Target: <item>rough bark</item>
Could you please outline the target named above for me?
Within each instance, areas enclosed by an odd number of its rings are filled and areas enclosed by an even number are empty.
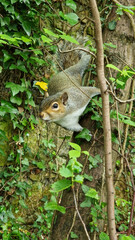
[[[117,48],[115,49],[111,49],[107,52],[109,63],[113,64],[121,69],[124,65],[122,61],[117,57],[121,57],[124,60],[130,65],[133,66],[134,57],[135,54],[133,50],[135,45],[133,37],[133,30],[131,22],[127,15],[123,14],[120,19],[117,23],[116,28],[113,32],[108,29],[108,23],[106,25],[103,32],[103,36],[104,42],[116,44]],[[72,224],[75,209],[74,204],[72,191],[65,191],[62,200],[61,205],[65,206],[67,209],[65,216],[59,213],[57,216],[56,224],[53,226],[51,240],[56,239],[54,240],[61,239],[61,240],[65,239]],[[103,165],[100,165],[99,167],[93,170],[91,174],[94,180],[91,183],[86,181],[84,182],[89,186],[95,188],[101,192],[101,201],[104,201],[106,198],[106,192],[104,176]],[[80,240],[83,240],[87,239],[86,235],[78,217],[77,216],[74,224],[73,231],[78,235]],[[91,155],[95,155],[99,152],[102,159],[104,155],[103,139],[100,137],[100,141],[96,141],[91,149]],[[85,127],[89,128],[93,135],[93,137],[96,129],[95,123],[90,120],[90,115],[85,116],[81,121],[81,124]],[[82,217],[89,230],[90,212],[88,208],[83,209],[79,208]],[[131,80],[128,81],[122,95],[119,96],[122,100],[127,99],[130,95],[131,84]],[[116,11],[116,7],[114,7],[109,15],[108,22],[115,19],[117,20]],[[120,113],[124,113],[126,108],[126,104],[118,103],[118,108]],[[113,151],[113,164],[115,168],[115,161],[119,158],[119,154],[115,151]],[[82,150],[88,150],[90,147],[89,143],[84,142],[81,144]],[[83,198],[84,198],[81,190],[79,190],[78,201],[78,207]],[[117,129],[117,124],[114,120],[111,122],[113,131],[116,127]],[[99,227],[102,232],[104,227],[105,225],[101,221]],[[123,125],[124,124],[120,123],[119,130],[122,134],[123,129]],[[119,2],[124,5],[127,5],[127,1],[125,0]],[[88,163],[85,169],[87,174],[89,172],[88,167]],[[131,0],[129,4],[133,6],[135,1]],[[113,145],[113,149],[118,150],[118,146]],[[91,239],[94,239],[98,240],[98,236],[95,238],[91,234]],[[85,163],[85,159],[80,159],[81,163]],[[96,140],[100,134],[101,132],[96,135]],[[106,71],[107,75],[105,76],[109,77],[109,75]],[[114,78],[116,73],[113,73]],[[91,144],[94,143],[92,139]]]

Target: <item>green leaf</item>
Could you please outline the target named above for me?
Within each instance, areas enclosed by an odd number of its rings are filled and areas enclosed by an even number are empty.
[[[64,35],[60,35],[61,38],[68,41],[79,45],[79,42],[74,38],[68,35],[62,34]]]
[[[83,184],[82,186],[82,190],[85,194],[89,191],[89,187],[88,186]]]
[[[86,201],[83,201],[80,205],[80,207],[84,208],[85,207],[91,207],[91,202],[90,198],[87,197],[85,200]]]
[[[135,122],[130,120],[131,119],[124,119],[120,121],[128,125],[135,127]]]
[[[0,140],[8,141],[8,137],[7,139],[6,135],[4,131],[0,129]]]
[[[47,43],[51,43],[52,41],[52,40],[44,35],[42,35],[41,38],[43,42]]]
[[[45,169],[45,162],[43,161],[39,162],[36,162],[37,167],[40,169]]]
[[[76,3],[72,0],[66,0],[66,5],[75,11],[76,11]]]
[[[26,21],[23,21],[22,24],[22,26],[27,35],[30,36],[31,34],[31,26],[30,22]]]
[[[46,32],[44,33],[46,33],[50,36],[52,36],[58,38],[59,38],[59,35],[56,34],[50,30],[49,30],[45,28],[42,29]]]
[[[60,175],[66,178],[71,177],[73,176],[73,172],[64,166],[62,166],[59,171]]]
[[[81,152],[81,148],[78,144],[70,142],[69,141],[69,145],[76,150],[80,152]]]
[[[94,180],[93,179],[93,177],[88,175],[89,174],[84,174],[84,178],[90,181]]]
[[[93,188],[90,188],[86,194],[84,194],[88,197],[90,197],[97,200],[99,199],[97,191]]]
[[[72,186],[71,181],[66,179],[62,179],[64,180],[60,180],[56,182],[53,184],[52,183],[52,187],[51,192],[59,192],[64,190]]]
[[[106,67],[111,68],[117,71],[122,72],[121,70],[112,64],[107,64]]]
[[[1,102],[0,111],[0,115],[3,116],[7,113],[19,114],[17,113],[19,113],[17,109],[10,103],[6,101],[2,100]]]
[[[69,157],[72,158],[76,158],[80,157],[81,153],[80,151],[76,150],[70,150],[69,153]]]
[[[14,96],[20,92],[24,92],[26,89],[26,88],[21,86],[21,85],[13,83],[14,82],[6,82],[6,88],[10,88],[12,92],[13,96]]]
[[[78,238],[78,234],[77,236],[74,232],[71,232],[70,237],[74,239],[77,239]]]
[[[124,235],[120,235],[120,236],[119,240],[131,240],[133,239],[129,236]]]
[[[25,203],[24,200],[19,200],[20,205],[24,208],[27,209],[28,209],[28,207]]]
[[[78,139],[79,138],[84,139],[88,141],[90,141],[92,136],[90,133],[91,132],[87,129],[85,128],[78,134],[77,134],[75,138]]]
[[[74,181],[79,183],[82,184],[84,179],[84,177],[80,175],[77,175],[74,180]]]
[[[36,62],[40,65],[42,65],[46,63],[46,61],[44,61],[44,60],[37,57],[30,57],[30,59],[34,60]]]
[[[0,73],[2,73],[2,69],[3,69],[1,65],[0,67]]]
[[[109,21],[108,26],[109,30],[113,31],[114,29],[115,31],[116,25],[116,21],[114,20],[110,22]]]
[[[13,4],[17,2],[19,0],[11,0],[11,4]]]
[[[3,50],[4,56],[4,62],[6,62],[11,59],[13,59],[12,55],[7,52],[9,51]]]
[[[118,137],[114,135],[116,134],[112,133],[112,142],[117,143],[115,144],[119,144]]]
[[[4,150],[0,148],[0,152],[1,156],[5,156],[6,155],[4,151],[2,151]]]
[[[73,13],[72,13],[65,14],[65,17],[66,19],[70,24],[72,26],[78,23],[78,18],[80,18],[76,15],[78,14]]]
[[[30,38],[26,38],[25,36],[22,36],[21,39],[23,42],[30,44],[32,41]]]
[[[109,43],[104,43],[105,46],[113,48],[116,48],[117,46],[111,43],[111,42]]]
[[[54,210],[52,211],[56,210],[64,214],[65,214],[66,210],[65,207],[61,206],[60,206],[55,202],[47,202],[49,203],[45,203],[44,208],[46,211],[50,210]]]
[[[116,81],[119,86],[124,86],[125,84],[126,83],[118,79]]]
[[[17,105],[21,105],[22,101],[23,100],[19,97],[15,96],[16,97],[12,96],[11,95],[10,100],[11,102],[17,104]]]
[[[27,158],[23,158],[25,159],[21,161],[22,164],[28,166],[29,166],[29,162]]]
[[[109,236],[107,234],[103,232],[101,232],[99,236],[99,239],[102,240],[110,240]]]

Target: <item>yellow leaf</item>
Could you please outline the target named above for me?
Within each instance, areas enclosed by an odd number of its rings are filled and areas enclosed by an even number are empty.
[[[36,84],[35,85],[41,86],[39,87],[45,91],[47,91],[48,87],[47,88],[47,83],[43,82],[36,82]]]

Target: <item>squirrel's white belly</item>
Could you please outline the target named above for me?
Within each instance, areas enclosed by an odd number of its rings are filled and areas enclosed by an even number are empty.
[[[77,110],[72,113],[68,114],[64,117],[59,120],[56,121],[56,123],[57,123],[63,127],[70,130],[75,131],[81,131],[83,129],[78,122],[79,121],[79,117],[83,112],[85,109],[87,105],[85,105],[85,106]]]

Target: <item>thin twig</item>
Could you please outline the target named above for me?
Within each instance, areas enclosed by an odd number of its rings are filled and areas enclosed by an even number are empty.
[[[135,101],[135,98],[124,100],[120,100],[122,99],[117,98],[113,91],[110,90],[106,90],[111,94],[112,94],[115,99],[116,100],[122,104],[129,103]]]
[[[74,187],[72,189],[74,198],[75,208],[77,212],[79,218],[83,226],[85,232],[88,239],[89,240],[91,240],[89,235],[85,224],[79,212],[76,198],[75,194]]]
[[[129,227],[127,233],[128,236],[131,234],[132,226],[133,217],[134,213],[135,199],[135,192],[134,190],[133,197],[132,205],[131,209],[130,218]]]
[[[130,125],[126,124],[124,132],[124,140],[122,146],[122,151],[121,149],[122,155],[123,157],[124,155],[124,154],[126,146],[128,134],[129,126]],[[119,180],[123,171],[123,160],[124,160],[122,156],[120,160],[121,165],[120,170],[118,174],[117,179]],[[132,82],[131,97],[132,97],[134,96],[135,84],[134,78]],[[133,102],[130,102],[128,113],[129,118],[130,117],[132,112],[133,104]],[[115,185],[116,187],[117,183],[117,181]]]
[[[85,52],[91,55],[96,58],[96,55],[92,52],[84,48],[79,47],[68,50],[64,51],[61,51],[58,45],[57,44],[58,50],[60,53],[67,53],[78,50],[80,51],[80,50]]]

